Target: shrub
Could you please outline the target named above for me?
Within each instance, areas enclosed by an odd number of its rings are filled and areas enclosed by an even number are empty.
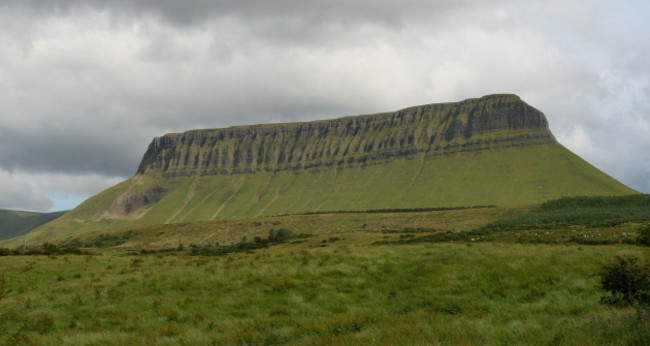
[[[638,235],[637,241],[638,245],[646,246],[650,246],[650,224],[645,224],[640,230],[639,237]]]
[[[644,262],[637,257],[631,256],[617,256],[615,261],[604,265],[598,273],[601,277],[601,282],[602,288],[609,292],[610,296],[604,300],[610,303],[622,303],[633,304],[637,302],[642,304],[646,304],[650,303],[650,262],[647,258]]]
[[[46,243],[43,243],[43,246],[45,254],[57,254],[60,252],[58,246],[54,244],[48,242],[44,242]]]
[[[0,256],[10,256],[19,254],[19,251],[17,250],[5,248],[0,248]]]
[[[271,242],[280,242],[293,236],[293,232],[288,229],[282,228],[276,231],[275,232],[272,228],[269,232],[268,241]]]

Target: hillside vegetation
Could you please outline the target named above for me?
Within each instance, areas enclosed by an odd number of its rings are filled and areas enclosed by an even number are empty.
[[[439,243],[459,241],[477,242],[496,241],[505,242],[557,244],[561,243],[582,244],[642,244],[641,236],[650,237],[649,225],[650,212],[646,205],[649,199],[648,194],[616,197],[584,197],[564,198],[547,202],[540,206],[486,207],[464,208],[424,211],[365,212],[347,212],[232,219],[147,226],[91,232],[57,241],[59,245],[65,247],[119,247],[125,249],[170,249],[183,245],[197,248],[208,247],[221,247],[246,243],[280,230],[289,230],[295,233],[313,236],[337,236],[343,234],[351,234],[377,244],[392,244]]]
[[[208,246],[226,246],[248,241],[253,241],[255,237],[266,237],[271,232],[283,229],[287,229],[299,234],[326,236],[336,236],[342,234],[362,234],[370,241],[380,240],[389,235],[394,236],[398,235],[385,232],[407,228],[423,230],[450,230],[456,232],[464,232],[479,228],[494,221],[511,218],[531,210],[532,206],[518,207],[493,207],[412,212],[333,213],[250,218],[240,218],[135,227],[90,232],[60,240],[56,243],[65,247],[119,247],[125,249],[150,249],[175,248],[179,245],[203,247]]]
[[[568,197],[543,203],[540,208],[532,212],[520,215],[514,218],[499,220],[482,228],[486,230],[516,230],[539,228],[554,228],[578,225],[593,228],[593,227],[612,226],[632,222],[647,222],[650,218],[650,195],[644,194],[633,195],[600,197]]]

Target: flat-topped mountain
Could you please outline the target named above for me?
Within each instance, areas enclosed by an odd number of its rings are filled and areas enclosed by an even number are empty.
[[[368,115],[304,123],[258,125],[209,130],[197,130],[155,138],[146,152],[138,170],[139,174],[154,171],[161,172],[165,176],[209,175],[304,169],[323,166],[343,166],[389,159],[399,156],[425,153],[429,156],[443,155],[461,151],[471,151],[516,146],[525,146],[554,143],[554,138],[550,132],[546,118],[541,112],[523,102],[516,95],[492,95],[477,99],[470,99],[456,103],[433,104],[413,107],[391,113]]]
[[[565,196],[630,194],[635,192],[592,166],[557,143],[550,130],[545,115],[524,102],[517,95],[491,95],[459,102],[416,106],[393,112],[300,123],[255,125],[208,130],[197,130],[155,138],[149,146],[135,176],[89,199],[66,215],[31,232],[26,241],[35,243],[94,230],[145,225],[240,217],[250,217],[325,211],[346,211],[491,205],[533,204]],[[3,242],[11,246],[15,241]]]

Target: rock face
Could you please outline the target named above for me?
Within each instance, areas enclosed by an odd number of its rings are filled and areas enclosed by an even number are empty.
[[[524,102],[518,96],[500,94],[460,102],[417,106],[390,113],[349,117],[332,120],[298,123],[247,126],[210,130],[197,130],[155,138],[149,147],[138,169],[138,174],[156,171],[168,176],[209,175],[304,169],[322,166],[342,166],[388,159],[398,156],[411,155],[423,152],[430,156],[442,155],[462,151],[472,151],[512,146],[523,146],[554,143],[555,139],[550,131],[544,114]]]

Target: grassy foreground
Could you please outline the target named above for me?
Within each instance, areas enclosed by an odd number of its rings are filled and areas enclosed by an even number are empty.
[[[576,245],[533,245],[498,243],[457,243],[394,245],[372,245],[380,234],[349,234],[316,236],[247,253],[213,257],[165,254],[139,255],[109,251],[95,256],[21,256],[0,258],[0,344],[146,344],[562,344],[644,344],[650,340],[647,311],[608,307],[598,303],[604,294],[594,274],[603,262],[619,254],[647,256],[647,248],[627,245],[586,246]]]

